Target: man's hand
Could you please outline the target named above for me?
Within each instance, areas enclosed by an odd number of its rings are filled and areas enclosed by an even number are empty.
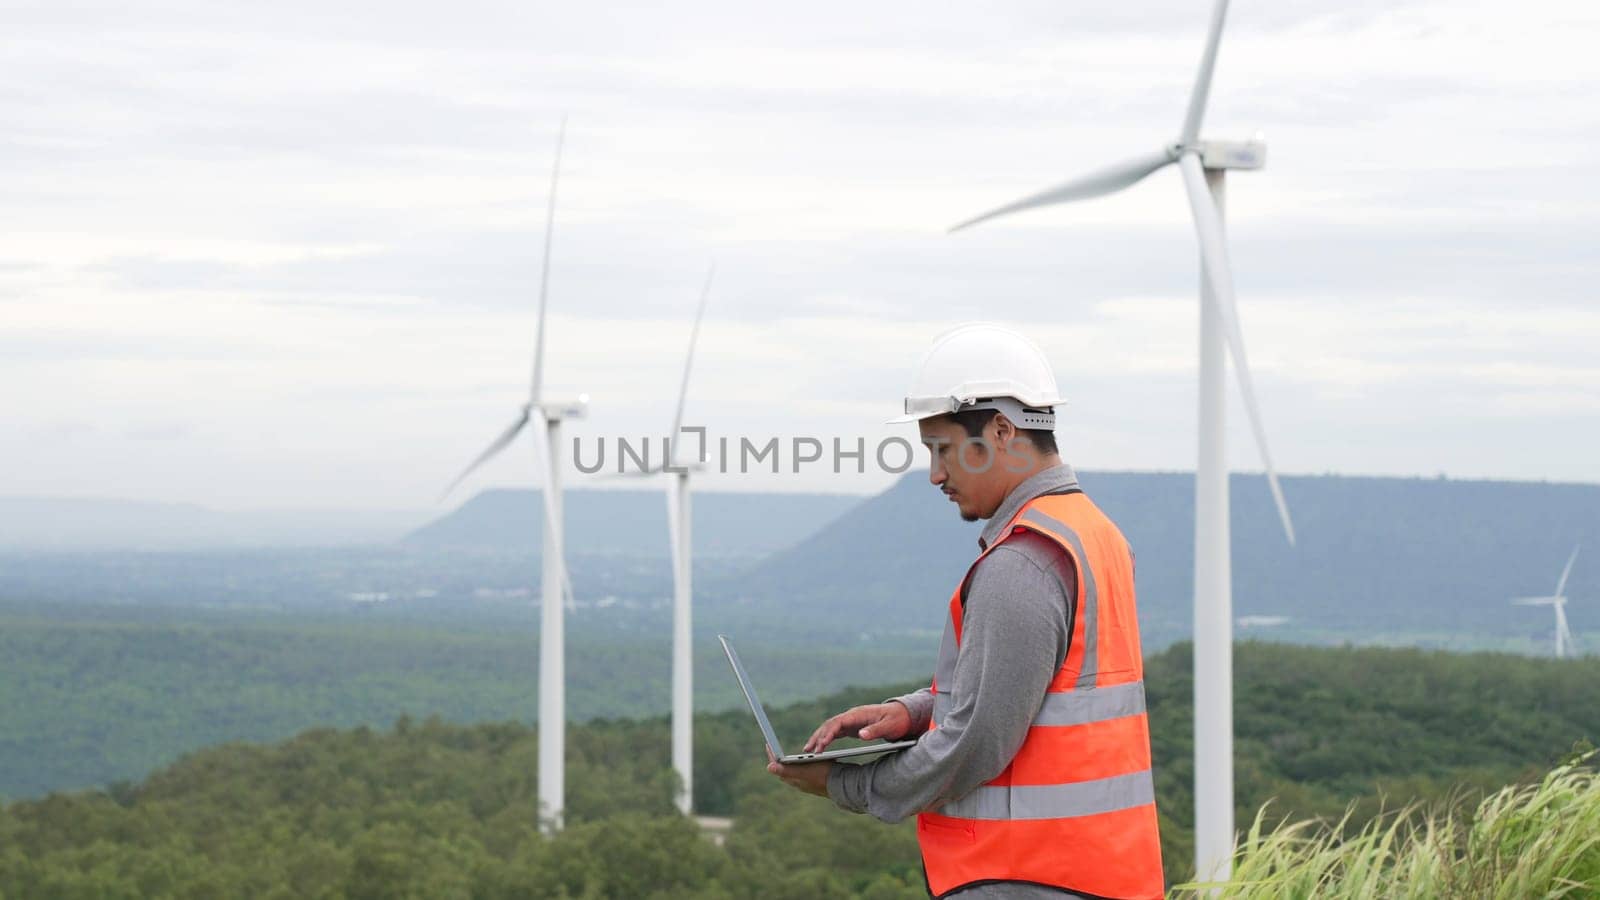
[[[857,737],[867,740],[879,738],[893,740],[903,737],[910,729],[911,723],[909,710],[897,700],[885,703],[859,706],[828,719],[817,729],[804,745],[803,752],[814,753],[823,751],[838,737]]]
[[[786,783],[802,792],[824,797],[828,796],[827,785],[829,773],[833,764],[831,761],[786,765],[776,762],[769,749],[768,753],[769,763],[767,771],[777,776]]]

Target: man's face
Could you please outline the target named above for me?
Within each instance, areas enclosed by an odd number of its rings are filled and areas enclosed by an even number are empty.
[[[956,503],[963,521],[974,521],[992,516],[1005,496],[1005,483],[1000,463],[994,456],[987,427],[983,436],[971,438],[960,424],[944,415],[919,421],[922,442],[930,451],[930,482],[941,489],[950,500]]]

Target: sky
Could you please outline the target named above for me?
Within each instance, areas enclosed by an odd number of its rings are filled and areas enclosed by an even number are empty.
[[[878,491],[896,477],[871,464],[871,447],[912,428],[891,425],[923,350],[941,330],[974,318],[1002,321],[1029,333],[1049,354],[1066,397],[1057,432],[1067,459],[1083,469],[1192,470],[1196,447],[1197,261],[1181,180],[1171,167],[1119,195],[1016,216],[951,236],[945,229],[972,214],[1175,139],[1201,50],[1210,4],[1159,0],[1124,3],[632,3],[16,2],[0,19],[0,495],[112,497],[236,508],[423,508],[514,417],[528,392],[549,175],[560,119],[568,122],[551,263],[546,378],[552,390],[589,394],[590,416],[564,426],[591,457],[600,438],[659,439],[671,422],[694,306],[708,266],[717,266],[684,418],[718,435],[785,442],[781,474],[706,474],[710,490]],[[1238,303],[1273,456],[1280,472],[1600,481],[1600,308],[1592,301],[1600,152],[1600,8],[1576,2],[1236,2],[1231,6],[1203,135],[1268,142],[1267,167],[1228,176],[1227,217]],[[790,472],[794,436],[867,442],[867,474],[835,473],[828,459]],[[535,484],[534,445],[524,441],[474,475],[449,504],[485,487]],[[1229,464],[1243,472],[1263,465],[1231,387]],[[638,484],[571,474],[568,484]]]

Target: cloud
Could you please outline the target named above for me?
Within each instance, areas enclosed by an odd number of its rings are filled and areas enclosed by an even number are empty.
[[[122,493],[132,483],[152,498],[394,506],[431,496],[523,400],[533,339],[543,213],[557,117],[572,112],[555,236],[548,346],[552,381],[595,394],[594,416],[574,433],[634,433],[665,427],[701,274],[714,258],[720,267],[689,405],[707,424],[754,433],[878,434],[927,338],[964,318],[1005,318],[1040,335],[1073,401],[1063,426],[1084,465],[1185,468],[1193,455],[1196,252],[1176,175],[1163,171],[1125,194],[944,235],[954,220],[1171,139],[1184,112],[1207,9],[1175,0],[1092,6],[1046,3],[775,7],[724,2],[683,5],[309,4],[268,7],[169,0],[135,6],[70,1],[13,8],[1,47],[8,82],[32,87],[0,95],[2,185],[13,229],[0,244],[0,379],[31,388],[7,397],[1,450],[52,491]],[[1500,12],[1462,2],[1325,4],[1234,2],[1205,133],[1227,137],[1267,132],[1268,168],[1229,177],[1228,217],[1240,308],[1276,456],[1286,469],[1600,478],[1587,447],[1597,438],[1590,235],[1600,223],[1585,186],[1596,161],[1599,12],[1554,0],[1524,4],[1510,29]],[[109,407],[118,421],[90,442],[54,432],[55,422],[99,422]],[[1234,420],[1235,465],[1256,465],[1245,425]],[[526,453],[488,477],[532,478]]]
[[[149,422],[132,425],[124,430],[125,437],[139,441],[175,441],[190,437],[194,432],[194,427],[189,423],[169,421],[167,422]]]

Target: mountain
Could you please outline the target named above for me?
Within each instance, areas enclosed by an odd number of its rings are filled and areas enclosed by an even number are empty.
[[[692,496],[693,540],[696,556],[745,557],[762,556],[794,544],[863,501],[857,495],[825,494],[698,492]],[[663,491],[574,489],[563,492],[566,544],[573,556],[614,555],[668,557],[666,498]],[[481,492],[454,511],[406,535],[405,544],[417,548],[474,548],[515,549],[539,547],[543,524],[542,498],[537,490],[494,489]]]
[[[1548,635],[1548,612],[1509,606],[1510,597],[1550,592],[1574,544],[1594,543],[1591,557],[1580,556],[1569,583],[1569,615],[1576,631],[1600,626],[1600,485],[1559,483],[1326,476],[1287,477],[1283,482],[1299,540],[1292,548],[1285,540],[1263,476],[1242,474],[1231,477],[1235,614],[1287,617],[1295,629],[1351,629],[1378,637],[1387,630]],[[949,593],[975,555],[980,524],[961,522],[952,505],[926,481],[926,472],[914,472],[826,528],[750,569],[731,589],[749,598],[910,627],[937,628]],[[1141,617],[1147,630],[1171,639],[1189,632],[1192,588],[1193,475],[1181,473],[1083,472],[1079,475],[1086,492],[1121,526],[1136,554]]]
[[[320,546],[385,543],[397,539],[425,519],[425,512],[406,510],[218,510],[197,505],[94,498],[0,497],[0,551],[63,552],[123,550],[158,551]]]

